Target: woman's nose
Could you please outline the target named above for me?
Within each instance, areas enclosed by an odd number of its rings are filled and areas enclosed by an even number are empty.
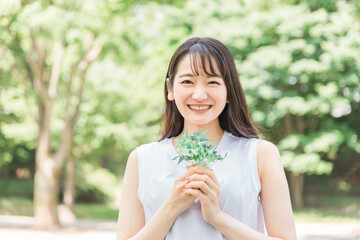
[[[195,101],[196,100],[200,101],[205,100],[207,99],[207,95],[206,88],[204,86],[198,85],[196,87],[195,85],[194,91],[192,97]]]

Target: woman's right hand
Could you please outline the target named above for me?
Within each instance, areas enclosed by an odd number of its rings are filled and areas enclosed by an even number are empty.
[[[172,191],[170,195],[167,200],[167,204],[172,208],[169,209],[173,209],[175,215],[177,216],[179,215],[191,206],[196,199],[197,198],[187,193],[183,190],[185,189],[185,185],[189,182],[185,179],[195,173],[197,167],[192,167],[186,172],[175,179]]]

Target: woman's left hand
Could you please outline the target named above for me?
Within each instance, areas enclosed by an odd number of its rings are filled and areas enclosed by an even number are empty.
[[[220,186],[217,180],[213,171],[209,169],[197,169],[194,174],[186,178],[187,183],[185,186],[185,192],[191,195],[195,196],[200,200],[201,204],[202,215],[205,221],[210,224],[215,221],[221,212],[219,205]]]

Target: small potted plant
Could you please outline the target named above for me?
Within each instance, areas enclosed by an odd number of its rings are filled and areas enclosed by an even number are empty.
[[[194,166],[198,166],[198,168],[203,169],[208,169],[213,162],[217,160],[222,160],[226,157],[227,153],[222,158],[217,152],[217,145],[219,144],[213,145],[208,145],[212,140],[207,139],[206,134],[208,131],[201,132],[201,131],[198,132],[194,131],[194,136],[189,136],[186,128],[185,133],[177,141],[176,139],[177,144],[176,149],[181,154],[173,159],[174,160],[179,159],[177,164],[184,163],[188,169]]]

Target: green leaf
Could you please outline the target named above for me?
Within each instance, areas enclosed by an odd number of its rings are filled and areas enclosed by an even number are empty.
[[[189,136],[186,128],[185,132],[180,138],[176,140],[177,145],[176,149],[182,154],[172,159],[175,160],[179,158],[178,164],[184,161],[193,162],[198,165],[201,165],[216,161],[217,160],[223,160],[226,156],[222,157],[217,153],[216,148],[217,150],[217,145],[207,145],[214,140],[207,139],[206,134],[208,131],[201,132],[203,131],[194,132],[193,136]]]

